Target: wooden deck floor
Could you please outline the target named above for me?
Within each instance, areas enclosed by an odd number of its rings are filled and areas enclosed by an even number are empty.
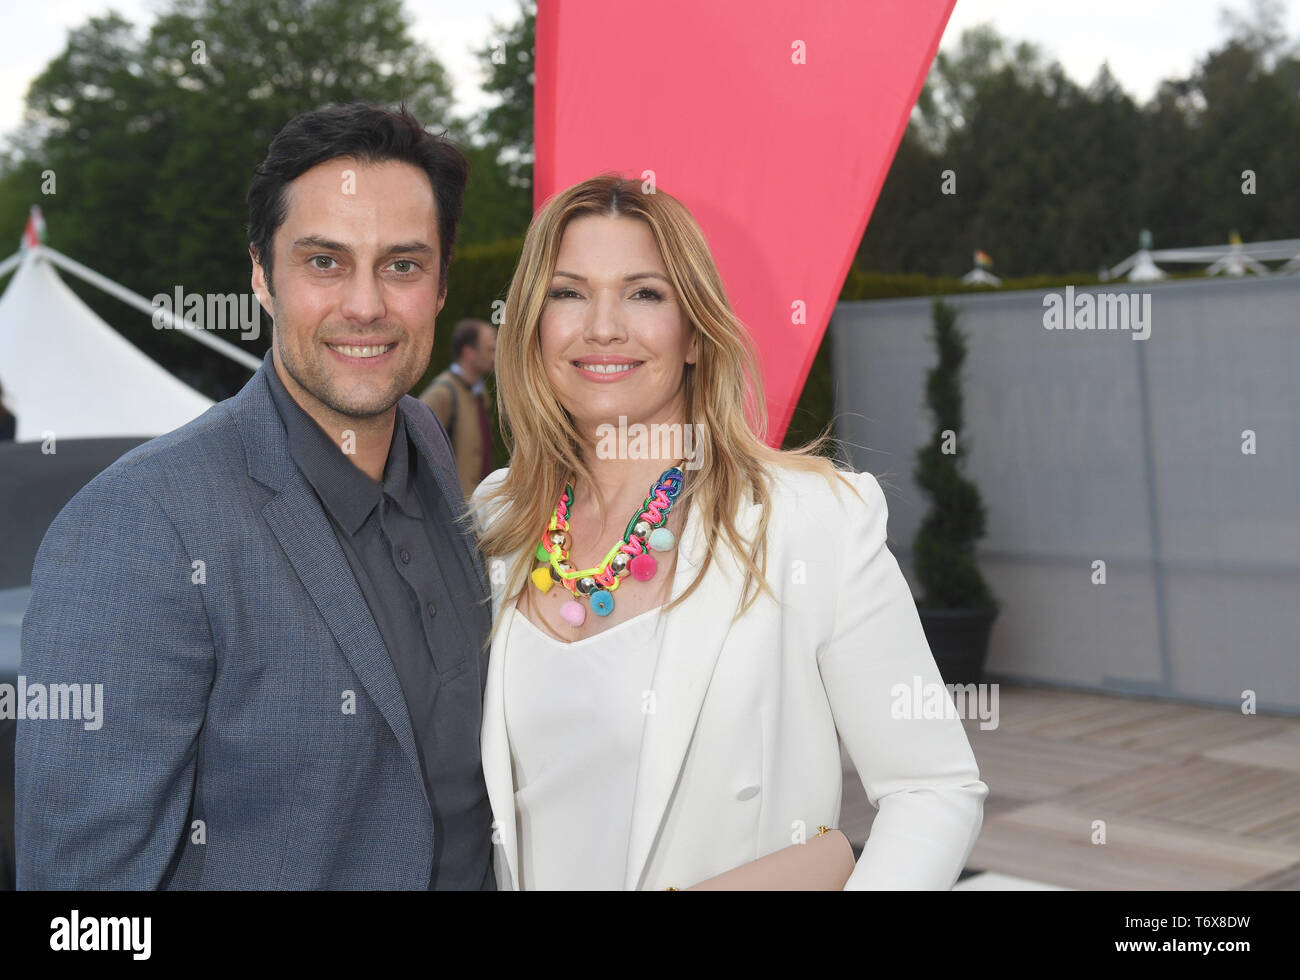
[[[1003,685],[999,689],[999,727],[983,732],[975,718],[964,722],[984,782],[990,786],[981,835],[968,862],[968,871],[988,871],[1074,890],[1300,890],[1300,719],[1237,712],[1142,698]],[[874,813],[847,757],[841,826],[857,846],[866,839]],[[1093,843],[1094,821],[1104,821],[1105,843]]]

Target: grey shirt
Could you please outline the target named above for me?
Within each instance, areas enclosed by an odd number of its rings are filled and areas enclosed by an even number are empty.
[[[409,711],[434,827],[434,860],[430,889],[495,889],[491,865],[491,812],[482,771],[479,744],[484,676],[479,659],[490,627],[490,610],[481,602],[474,569],[458,544],[449,506],[427,464],[410,442],[402,410],[398,408],[382,485],[369,478],[345,456],[339,447],[290,396],[272,363],[267,374],[273,399],[285,425],[292,456],[321,501],[387,647]]]

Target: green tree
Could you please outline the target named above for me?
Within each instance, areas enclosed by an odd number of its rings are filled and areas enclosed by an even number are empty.
[[[918,450],[914,478],[919,488],[928,495],[932,504],[914,536],[915,569],[924,595],[919,605],[943,609],[966,609],[992,606],[997,604],[977,565],[974,552],[976,542],[985,535],[986,511],[977,488],[962,475],[963,445],[970,442],[962,427],[964,422],[961,370],[966,354],[966,344],[956,324],[956,309],[936,298],[933,305],[934,342],[939,359],[927,375],[926,400],[934,421],[934,434],[927,445]]]
[[[20,228],[29,203],[41,203],[48,219],[50,244],[147,297],[179,286],[201,294],[249,291],[245,201],[249,179],[275,133],[295,114],[320,105],[362,99],[392,106],[403,100],[430,128],[467,128],[453,116],[450,83],[436,58],[410,36],[399,0],[198,0],[198,4],[177,0],[139,37],[130,23],[113,12],[71,31],[65,48],[33,83],[27,95],[25,124],[40,134],[2,180],[0,221]],[[171,331],[154,331],[147,318],[90,287],[69,282],[97,312],[143,350],[213,396],[228,394],[246,381],[247,372]],[[38,176],[47,169],[56,173],[57,194],[41,197]],[[265,334],[249,347],[259,354],[269,341]]]
[[[475,120],[475,136],[492,151],[507,173],[510,185],[526,193],[531,215],[532,174],[534,158],[534,112],[536,3],[531,0],[518,0],[517,17],[505,25],[494,21],[492,35],[484,46],[475,51],[485,64],[486,76],[483,89],[497,97],[498,102]]]

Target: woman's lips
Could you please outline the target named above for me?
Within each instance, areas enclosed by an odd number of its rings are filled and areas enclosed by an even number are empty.
[[[623,380],[633,374],[644,362],[635,361],[621,362],[593,362],[573,361],[573,365],[584,378],[599,383],[611,383]]]

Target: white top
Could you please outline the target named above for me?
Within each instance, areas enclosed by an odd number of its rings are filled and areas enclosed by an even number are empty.
[[[876,811],[869,838],[846,889],[951,889],[978,839],[988,787],[982,780],[961,717],[898,710],[898,703],[945,690],[908,584],[888,546],[885,493],[871,473],[851,474],[837,496],[821,475],[764,464],[772,506],[764,544],[767,588],[737,617],[745,601],[743,559],[722,538],[706,573],[707,522],[697,509],[686,517],[677,549],[676,607],[659,615],[659,652],[653,685],[657,710],[645,715],[623,885],[627,891],[684,887],[791,845],[793,832],[840,824],[844,787],[843,744]],[[502,620],[493,642],[485,686],[481,747],[485,782],[496,826],[493,838],[499,890],[518,888],[520,861],[512,761],[505,723],[504,638],[511,612],[505,601],[529,581],[493,573],[493,609]],[[747,490],[732,515],[740,541],[757,536],[763,508]],[[522,571],[532,547],[488,559]],[[499,469],[474,494],[481,503],[507,473]],[[690,597],[679,588],[694,579]]]
[[[515,795],[520,859],[520,888],[535,890],[621,890],[624,886],[639,755],[645,718],[653,709],[652,684],[659,650],[658,609],[652,609],[595,635],[569,644],[554,639],[514,609],[504,645],[504,712],[516,787]]]

